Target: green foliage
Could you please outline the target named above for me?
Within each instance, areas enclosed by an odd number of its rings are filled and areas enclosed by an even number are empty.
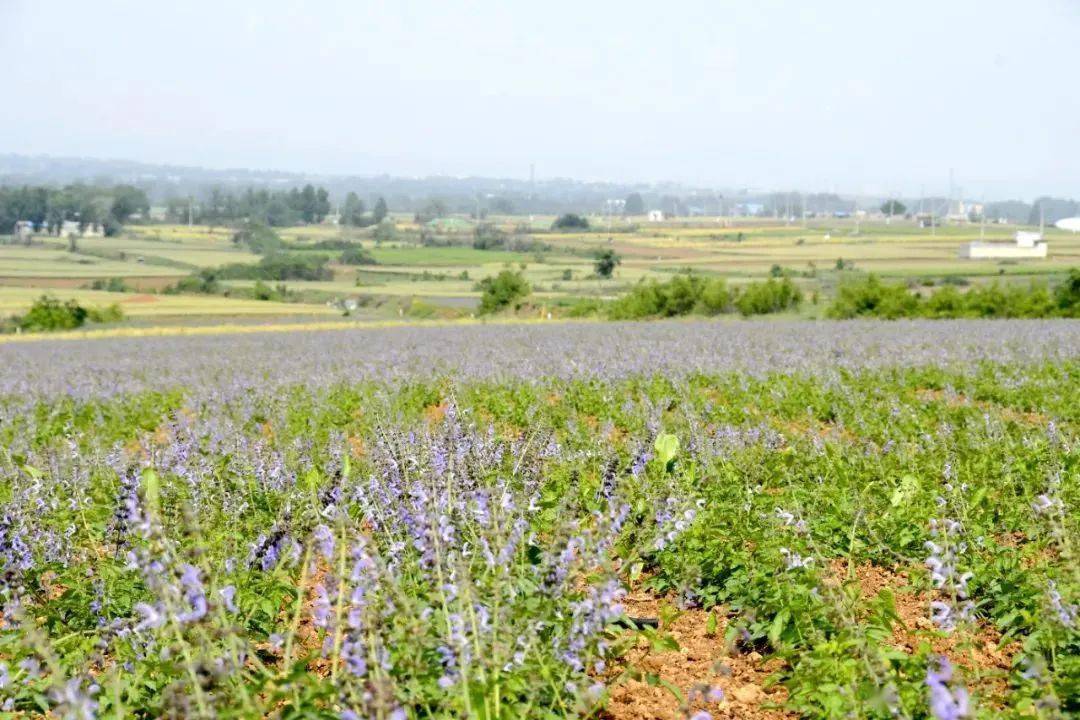
[[[5,329],[9,331],[13,329],[31,332],[50,332],[76,329],[83,326],[86,322],[104,323],[121,321],[124,316],[118,304],[113,304],[104,308],[86,308],[73,299],[63,302],[53,296],[43,295],[32,304],[28,313],[13,318],[7,322]]]
[[[597,253],[594,266],[595,272],[598,277],[605,278],[610,278],[618,265],[621,264],[621,259],[612,248],[605,248]]]
[[[129,285],[123,278],[114,277],[107,280],[101,279],[97,279],[93,280],[90,287],[94,290],[113,292],[117,292],[121,293],[134,291],[134,288]]]
[[[53,331],[74,329],[82,326],[88,320],[88,311],[74,300],[69,300],[63,303],[53,296],[43,295],[35,301],[28,312],[16,320],[16,326],[25,331]]]
[[[273,229],[264,224],[255,222],[248,222],[233,235],[232,242],[237,245],[246,245],[253,253],[266,255],[280,251],[283,245],[282,239]]]
[[[148,217],[150,209],[150,201],[145,191],[130,185],[117,185],[112,192],[113,199],[110,208],[110,216],[118,224],[126,223],[134,214],[139,213],[144,219]]]
[[[558,217],[553,223],[552,228],[556,230],[589,230],[589,225],[588,220],[584,217],[574,213],[567,213]]]
[[[374,265],[378,263],[372,254],[361,246],[356,244],[353,244],[344,249],[338,259],[341,264],[350,265]]]
[[[376,225],[380,225],[387,217],[389,213],[387,203],[383,197],[379,197],[376,201],[373,210],[373,220]]]
[[[326,189],[308,184],[301,188],[278,191],[250,188],[241,193],[231,193],[219,187],[212,187],[205,198],[172,198],[167,201],[167,215],[173,222],[195,222],[207,224],[225,223],[243,220],[273,227],[282,227],[305,223],[320,223],[330,211],[329,195]]]
[[[634,192],[626,196],[624,207],[624,215],[641,215],[645,213],[645,206],[644,201],[640,193]]]
[[[890,199],[881,205],[880,210],[884,215],[901,216],[905,214],[907,210],[906,206],[898,200],[894,199]]]
[[[802,302],[802,293],[789,278],[749,283],[735,290],[729,289],[725,281],[718,278],[709,279],[693,274],[680,274],[663,283],[651,279],[638,284],[631,291],[608,306],[607,315],[612,319],[638,319],[652,317],[672,317],[693,314],[714,315],[736,311],[746,316],[781,312],[795,308]]]
[[[359,227],[365,227],[375,222],[373,218],[369,218],[365,216],[366,209],[363,202],[355,192],[349,192],[341,209],[340,224],[344,226]]]
[[[529,295],[531,289],[521,272],[508,269],[503,269],[496,276],[485,278],[478,283],[478,287],[482,292],[479,313],[485,315],[500,311],[512,305],[519,306],[521,300]]]
[[[774,278],[761,282],[755,282],[745,285],[734,301],[735,306],[741,314],[745,316],[769,314],[781,312],[798,307],[803,298],[801,290],[787,277],[779,281]]]
[[[3,502],[7,585],[21,603],[7,605],[0,650],[9,679],[0,690],[14,716],[65,715],[60,689],[69,678],[96,682],[99,717],[333,717],[373,696],[371,715],[400,706],[408,717],[595,718],[604,711],[579,699],[594,681],[610,687],[632,677],[684,699],[691,693],[644,654],[679,652],[679,625],[713,638],[719,682],[730,690],[747,684],[724,669],[755,664],[777,715],[877,720],[931,717],[925,677],[933,653],[955,660],[950,686],[971,691],[972,719],[1074,717],[1080,710],[1080,635],[1069,612],[1080,596],[1077,565],[1080,362],[1064,356],[1052,362],[814,372],[488,381],[464,378],[265,388],[244,384],[231,393],[185,390],[47,398],[5,397]],[[958,540],[949,562],[968,579],[974,616],[947,633],[930,624],[930,601],[953,602],[949,588],[937,587],[923,561],[942,526]],[[346,671],[346,645],[358,626],[379,684]],[[661,599],[654,629],[620,605],[622,588]],[[468,677],[445,678],[442,651],[462,636],[469,644]],[[585,620],[603,642],[579,652],[584,668],[574,672],[563,652]],[[281,540],[281,556],[264,566],[268,539]],[[738,700],[720,712],[754,713],[762,707]],[[181,621],[201,598],[206,613]],[[317,621],[320,597],[331,620]],[[569,580],[550,591],[560,570]],[[596,546],[612,550],[596,562]]]
[[[223,279],[248,279],[270,281],[303,280],[317,281],[333,279],[333,273],[326,265],[328,259],[325,255],[310,253],[276,253],[262,257],[258,264],[229,264],[218,269],[217,276]]]
[[[973,286],[962,293],[952,282],[925,296],[909,290],[905,284],[885,282],[873,275],[842,283],[827,313],[831,318],[875,317],[889,319],[918,317],[939,318],[1018,318],[1077,317],[1080,312],[1080,270],[1073,269],[1052,294],[1045,286],[1033,283],[1027,286],[995,282]]]
[[[189,276],[182,278],[174,285],[168,287],[163,291],[167,294],[219,294],[224,289],[219,281],[220,273],[214,269],[203,269]]]
[[[379,221],[371,235],[376,243],[391,242],[395,241],[398,236],[396,225],[391,221],[387,220],[385,221]]]

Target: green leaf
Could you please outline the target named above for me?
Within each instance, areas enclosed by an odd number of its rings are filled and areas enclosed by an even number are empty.
[[[146,468],[143,472],[141,477],[144,500],[150,513],[154,515],[158,515],[160,504],[159,498],[160,494],[160,480],[155,471],[151,468]]]
[[[790,611],[785,608],[780,611],[774,618],[770,626],[768,633],[768,639],[773,645],[777,645],[784,628],[790,616]]]
[[[658,435],[654,443],[654,448],[658,460],[666,466],[677,456],[680,446],[680,441],[675,435],[663,433]]]
[[[910,500],[918,490],[919,486],[918,480],[912,475],[908,474],[903,476],[898,486],[894,491],[890,499],[890,504],[894,507],[899,507]]]
[[[716,634],[717,626],[717,616],[715,612],[709,612],[706,624],[706,635],[710,637],[714,636]]]

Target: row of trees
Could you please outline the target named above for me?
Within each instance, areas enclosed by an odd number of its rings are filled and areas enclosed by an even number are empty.
[[[890,319],[923,317],[930,318],[1025,318],[1080,317],[1080,269],[1075,269],[1052,291],[1043,284],[1033,283],[1029,285],[992,283],[973,287],[964,292],[949,284],[927,295],[912,290],[902,283],[887,283],[873,275],[841,285],[835,299],[828,309],[828,315],[833,318],[872,317]]]
[[[149,213],[150,202],[145,192],[131,185],[104,187],[76,184],[58,188],[39,186],[0,187],[0,234],[11,233],[16,222],[25,221],[33,223],[35,231],[59,234],[65,222],[78,222],[80,232],[89,227],[103,226],[106,232],[111,234],[119,231],[120,226],[137,214],[146,217]]]
[[[389,212],[385,198],[379,197],[374,204],[372,213],[368,215],[364,204],[356,192],[349,192],[340,210],[340,223],[345,226],[358,227],[365,227],[381,223],[387,216]]]
[[[166,215],[172,222],[195,222],[203,224],[223,224],[243,220],[247,220],[275,227],[281,227],[305,223],[320,223],[330,212],[331,206],[327,189],[309,184],[301,188],[278,191],[251,188],[239,193],[230,192],[219,187],[212,188],[205,199],[198,201],[191,198],[171,198],[166,205]]]
[[[228,224],[243,221],[274,227],[285,227],[303,223],[313,224],[322,222],[332,211],[328,190],[308,184],[301,188],[278,191],[250,188],[242,192],[233,193],[219,187],[212,188],[205,199],[183,198],[170,198],[166,204],[166,215],[170,221],[184,223],[189,221],[202,224]],[[385,200],[379,196],[370,213],[361,198],[354,192],[349,192],[340,208],[340,223],[347,226],[364,227],[378,224],[389,215],[389,209]]]

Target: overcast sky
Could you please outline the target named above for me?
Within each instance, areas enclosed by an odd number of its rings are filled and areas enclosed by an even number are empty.
[[[671,180],[726,187],[916,193],[947,191],[950,167],[967,196],[1029,198],[1044,193],[1080,196],[1080,0],[915,0],[885,3],[868,0],[576,0],[447,2],[443,0],[294,0],[148,2],[144,0],[0,0],[0,75],[5,99],[0,117],[0,152],[116,158],[218,167],[245,167],[356,174],[528,176],[531,161],[539,177],[624,180]]]

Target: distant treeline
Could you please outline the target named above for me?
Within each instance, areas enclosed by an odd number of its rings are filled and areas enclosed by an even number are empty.
[[[80,230],[101,227],[108,234],[117,233],[122,225],[138,213],[145,218],[149,213],[149,199],[144,191],[131,185],[102,186],[76,184],[59,188],[43,186],[0,187],[0,234],[12,234],[16,222],[32,222],[34,231],[59,234],[65,221],[77,222]]]
[[[248,221],[276,227],[283,227],[305,223],[319,223],[331,212],[328,190],[308,184],[301,188],[277,191],[250,188],[242,192],[231,192],[218,187],[212,188],[204,199],[196,201],[189,198],[170,198],[166,205],[166,217],[172,222],[194,222],[202,224],[228,224],[233,222]]]
[[[1023,318],[1080,317],[1080,269],[1072,269],[1065,280],[1052,290],[1043,284],[1008,285],[995,282],[961,291],[951,284],[925,294],[900,283],[887,283],[872,275],[857,281],[849,281],[842,284],[827,313],[832,318],[872,317],[889,319],[910,318]]]

